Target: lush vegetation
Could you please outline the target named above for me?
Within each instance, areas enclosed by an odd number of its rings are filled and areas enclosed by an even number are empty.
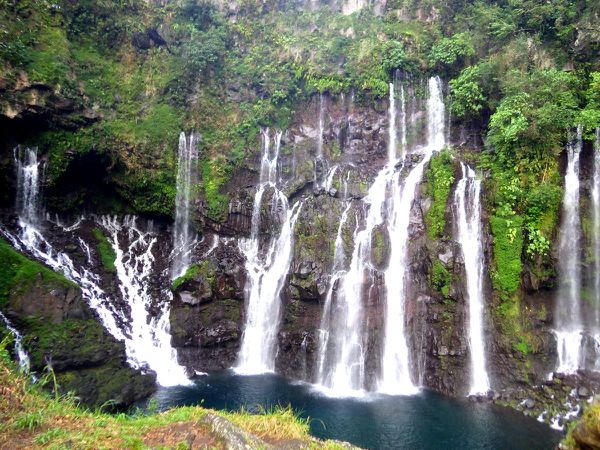
[[[315,441],[309,434],[309,420],[298,417],[290,408],[279,407],[258,415],[243,411],[232,413],[218,412],[199,407],[183,407],[169,410],[163,413],[110,415],[99,410],[93,411],[80,407],[73,395],[59,396],[58,390],[52,389],[48,392],[41,389],[41,385],[48,384],[52,387],[56,382],[52,372],[47,374],[35,385],[30,384],[26,376],[17,373],[6,349],[7,340],[0,343],[0,435],[0,447],[5,448],[23,447],[32,448],[158,448],[170,448],[185,449],[190,447],[188,440],[193,434],[194,442],[205,442],[209,448],[225,448],[220,436],[214,434],[203,418],[208,414],[222,416],[256,437],[273,442],[296,440],[304,441],[309,448],[343,448],[337,443]]]
[[[444,234],[446,223],[446,209],[450,193],[451,187],[454,181],[454,168],[452,158],[449,150],[445,150],[432,157],[429,170],[427,173],[428,189],[432,200],[432,204],[426,216],[427,228],[429,237],[434,240],[440,238]]]
[[[409,74],[442,73],[450,82],[452,116],[477,123],[486,134],[490,150],[487,166],[496,180],[516,179],[521,192],[508,202],[501,192],[491,200],[498,216],[510,211],[525,217],[526,257],[544,256],[555,224],[527,216],[526,191],[540,179],[547,184],[545,201],[555,204],[556,156],[564,144],[567,131],[581,121],[589,138],[600,121],[598,45],[587,31],[599,7],[593,2],[578,3],[571,0],[500,2],[393,1],[379,17],[367,8],[348,16],[325,8],[314,11],[281,10],[275,2],[246,1],[236,6],[236,13],[219,11],[212,3],[201,0],[185,0],[152,6],[141,0],[83,2],[28,0],[17,2],[2,0],[0,18],[0,75],[8,87],[26,74],[29,82],[44,83],[86,111],[94,110],[95,122],[78,113],[71,114],[69,126],[78,132],[45,134],[41,142],[51,157],[51,184],[81,155],[93,151],[108,155],[112,161],[107,176],[130,207],[140,212],[172,214],[174,201],[175,147],[180,129],[202,133],[202,188],[208,217],[223,219],[228,199],[222,188],[245,156],[256,151],[259,126],[287,126],[300,102],[317,91],[333,94],[354,90],[359,103],[387,96],[387,85],[396,69]],[[9,89],[0,95],[1,104],[18,101],[18,93]],[[564,64],[572,64],[574,71],[562,72]]]

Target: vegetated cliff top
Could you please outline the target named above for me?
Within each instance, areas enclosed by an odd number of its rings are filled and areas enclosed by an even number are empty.
[[[174,448],[178,449],[199,448],[267,448],[283,446],[290,449],[301,448],[347,449],[356,448],[348,444],[334,441],[321,441],[309,436],[309,420],[300,418],[289,408],[278,408],[260,415],[255,415],[244,412],[230,413],[206,409],[198,406],[174,408],[161,413],[128,415],[124,414],[112,415],[98,411],[87,410],[77,405],[74,397],[55,397],[42,390],[37,384],[32,386],[25,375],[18,373],[8,354],[5,342],[0,343],[0,448],[20,449],[53,448],[104,448],[108,449],[125,448]],[[52,382],[52,374],[46,374],[41,382]]]
[[[286,2],[250,0],[239,2],[122,0],[117,2],[85,1],[0,0],[0,132],[13,132],[15,119],[49,123],[49,130],[39,134],[24,125],[22,138],[49,155],[47,199],[51,208],[70,211],[92,202],[74,183],[73,173],[85,171],[85,155],[95,154],[92,164],[102,182],[110,186],[120,203],[97,198],[96,205],[126,206],[138,213],[173,215],[177,133],[194,129],[202,134],[201,187],[206,215],[217,220],[226,215],[228,200],[224,187],[237,168],[258,151],[259,126],[287,127],[305,100],[319,91],[334,94],[355,91],[355,102],[370,103],[388,95],[388,83],[397,68],[416,77],[436,73],[453,80],[452,117],[481,122],[483,135],[489,118],[494,115],[493,145],[507,143],[524,154],[529,168],[533,156],[519,150],[548,148],[547,140],[560,147],[563,134],[576,120],[585,123],[588,134],[598,120],[596,100],[576,99],[586,114],[572,111],[573,101],[559,110],[548,111],[538,105],[565,103],[550,94],[571,90],[580,93],[588,88],[590,72],[599,69],[598,2],[524,0],[517,2],[417,0],[379,2],[348,15],[345,0]],[[563,67],[575,69],[573,76],[557,74]]]

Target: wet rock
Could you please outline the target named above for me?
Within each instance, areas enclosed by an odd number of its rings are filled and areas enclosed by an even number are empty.
[[[586,398],[590,396],[591,394],[590,390],[587,387],[583,386],[578,389],[577,393],[579,397],[584,397]]]

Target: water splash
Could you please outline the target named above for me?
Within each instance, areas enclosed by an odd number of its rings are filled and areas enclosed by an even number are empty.
[[[484,305],[483,280],[484,260],[482,245],[481,214],[480,196],[481,182],[470,167],[461,162],[462,176],[457,185],[454,197],[454,208],[456,212],[457,234],[457,240],[461,247],[465,267],[468,309],[468,327],[471,364],[471,379],[469,395],[485,394],[491,389],[486,368],[485,344],[483,335],[484,325],[483,321]]]

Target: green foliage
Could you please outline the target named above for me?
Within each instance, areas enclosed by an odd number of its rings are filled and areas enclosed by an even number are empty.
[[[480,82],[480,66],[471,66],[466,68],[460,73],[458,77],[450,81],[451,101],[450,109],[453,116],[457,118],[475,118],[485,104],[485,97]]]
[[[574,80],[572,75],[555,69],[533,71],[527,75],[517,71],[510,72],[504,82],[504,89],[506,96],[501,102],[497,110],[491,117],[488,135],[489,143],[497,150],[499,161],[507,166],[516,165],[517,170],[543,170],[543,165],[549,159],[554,159],[561,150],[567,130],[574,125],[575,112],[577,108],[577,100],[572,90]]]
[[[193,264],[188,267],[185,274],[175,279],[172,284],[172,290],[175,291],[182,285],[186,282],[194,279],[200,276],[211,278],[212,276],[210,264],[208,261],[203,261],[197,264]]]
[[[427,232],[429,237],[434,240],[439,238],[443,235],[446,223],[445,216],[446,208],[451,186],[454,181],[454,172],[451,154],[449,150],[445,150],[431,158],[429,169],[427,173],[428,187],[429,192],[432,199],[432,204],[426,216]]]
[[[429,60],[432,66],[439,67],[450,67],[463,62],[475,55],[475,50],[467,33],[458,33],[450,37],[440,39],[432,48],[429,54]]]
[[[191,35],[183,50],[183,56],[186,62],[185,66],[186,76],[190,81],[200,75],[205,75],[208,69],[217,69],[219,64],[223,59],[227,45],[227,32],[222,26],[205,31],[200,31],[194,30]]]
[[[591,73],[588,87],[584,94],[585,107],[579,112],[577,122],[583,124],[587,139],[595,139],[595,133],[597,128],[600,127],[600,71]]]
[[[433,262],[430,277],[430,284],[433,289],[442,294],[445,299],[449,296],[452,280],[452,275],[439,259],[435,258]]]
[[[202,159],[201,165],[202,186],[207,215],[214,220],[220,220],[224,218],[228,208],[229,198],[227,194],[221,193],[221,189],[224,184],[229,178],[230,167],[221,160],[217,159]]]
[[[93,231],[95,237],[97,242],[97,248],[102,264],[106,271],[112,273],[116,273],[115,261],[116,259],[116,254],[111,244],[108,239],[104,234],[101,229],[96,227]]]
[[[494,268],[492,272],[492,281],[494,288],[504,295],[509,295],[515,292],[519,288],[521,279],[522,265],[521,259],[523,244],[523,236],[522,229],[523,219],[516,215],[510,218],[506,218],[494,216],[490,217],[490,224],[493,238]]]
[[[406,52],[402,43],[395,40],[391,40],[384,43],[383,47],[382,64],[385,70],[390,73],[396,70],[401,69],[408,70],[412,69],[412,62]]]

